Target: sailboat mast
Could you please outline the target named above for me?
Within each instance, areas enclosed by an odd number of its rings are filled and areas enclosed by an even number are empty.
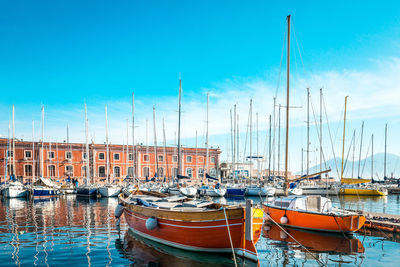
[[[8,136],[7,145],[6,160],[5,177],[5,184],[7,184],[7,179],[8,173],[7,173],[9,168],[8,163],[8,159],[10,155],[9,151],[10,149],[10,122],[8,125]]]
[[[126,134],[127,138],[126,141],[127,139],[126,150],[126,158],[125,162],[126,170],[126,177],[130,176],[129,175],[129,160],[128,162],[129,158],[129,122],[127,118],[126,123]]]
[[[237,148],[236,143],[237,143],[236,136],[237,132],[236,130],[237,126],[236,115],[236,104],[234,105],[233,120],[233,157],[232,155],[233,160],[232,165],[233,163],[233,178],[235,178],[236,168],[236,146]]]
[[[156,165],[155,172],[155,177],[158,177],[158,163],[157,146],[156,130],[155,115],[155,107],[153,104],[153,121],[154,137],[154,152]]]
[[[272,177],[271,176],[271,126],[272,128],[271,121],[271,114],[269,117],[269,155],[268,164],[269,162],[268,171],[268,178]]]
[[[198,168],[197,164],[198,160],[197,161],[198,157],[198,134],[196,129],[195,145],[196,150],[195,151],[195,171],[196,169],[195,174],[196,172],[195,177],[197,179],[199,179],[198,174]]]
[[[178,103],[178,171],[177,173],[179,177],[181,174],[181,146],[180,142],[181,124],[181,103],[182,85],[181,78],[179,78],[179,84]]]
[[[287,48],[287,82],[286,111],[286,135],[285,156],[285,187],[284,185],[285,196],[289,195],[288,194],[288,154],[289,134],[289,102],[290,76],[290,20],[291,16],[289,14],[287,17],[287,29],[288,33]]]
[[[373,172],[374,156],[374,135],[373,133],[371,139],[372,145],[371,160],[371,182],[373,179]]]
[[[107,109],[107,105],[105,105],[105,115],[106,137],[106,169],[107,183],[109,183],[109,150],[108,130],[108,120]]]
[[[278,111],[278,150],[277,171],[277,175],[280,176],[280,144],[281,128],[281,104],[279,104]]]
[[[322,124],[322,99],[323,95],[322,92],[322,88],[320,88],[320,172],[322,172],[322,156],[323,158],[322,151],[322,129],[323,131]]]
[[[388,178],[386,176],[387,157],[387,124],[386,122],[385,129],[385,144],[384,159],[384,179]]]
[[[257,173],[258,183],[260,179],[260,167],[259,150],[259,133],[258,116],[258,112],[256,112],[256,132],[257,130],[256,139],[256,145],[257,161]]]
[[[348,96],[345,97],[345,101],[344,118],[344,122],[343,135],[342,152],[341,170],[341,179],[343,178],[343,174],[344,168],[343,170],[344,158],[345,141],[345,136],[346,120],[347,104],[347,102]]]
[[[364,120],[362,123],[361,133],[360,148],[359,155],[358,174],[358,178],[360,178],[360,172],[361,156],[362,148],[363,136],[364,124]]]
[[[44,107],[42,104],[41,115],[42,125],[41,138],[42,136],[41,153],[40,159],[41,161],[40,172],[40,176],[43,177],[44,177]]]
[[[250,186],[252,183],[252,99],[250,99],[250,126],[249,124],[250,128],[250,166],[249,170]]]
[[[207,93],[207,97],[206,114],[206,175],[209,171],[209,144],[208,127],[208,117],[209,99],[209,93]]]
[[[275,146],[276,128],[276,97],[274,97],[273,100],[273,130],[272,147],[272,174],[275,181]]]
[[[163,119],[163,138],[164,144],[163,142],[164,148],[164,156],[166,168],[166,173],[167,177],[169,177],[168,164],[168,158],[166,152],[166,141],[165,128],[164,117]]]
[[[86,181],[86,185],[89,181],[90,183],[90,177],[89,160],[89,149],[88,132],[88,125],[87,110],[87,106],[85,102],[85,130],[86,148]]]
[[[132,93],[132,155],[133,153],[132,162],[132,169],[133,167],[132,175],[134,179],[136,177],[135,173],[135,141],[134,130],[135,126],[134,113],[134,93]]]
[[[32,182],[34,182],[36,178],[35,172],[36,168],[35,163],[35,150],[34,133],[34,120],[32,120],[32,179],[33,177]]]
[[[13,157],[13,161],[12,166],[13,164],[12,173],[11,173],[15,178],[16,176],[16,172],[15,157],[16,159],[15,150],[15,108],[13,103],[12,110],[12,145]]]
[[[310,131],[309,127],[310,121],[309,117],[310,113],[309,109],[310,95],[310,91],[308,87],[307,89],[307,141],[306,162],[307,160],[306,165],[307,171],[306,169],[306,174],[309,175],[309,154],[310,150],[309,147],[310,143],[309,139]]]

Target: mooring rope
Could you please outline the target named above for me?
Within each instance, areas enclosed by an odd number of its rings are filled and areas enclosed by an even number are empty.
[[[237,262],[234,249],[232,240],[230,232],[229,225],[226,214],[226,208],[224,207],[223,209],[226,223],[228,232],[229,240],[230,238],[230,243],[233,255],[235,266],[235,267],[239,266],[237,264]]]

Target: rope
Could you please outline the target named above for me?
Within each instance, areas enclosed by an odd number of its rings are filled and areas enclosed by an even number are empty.
[[[322,266],[326,265],[320,260],[310,251],[303,245],[298,241],[291,235],[281,226],[274,220],[273,220],[271,216],[267,213],[267,215],[271,221],[275,223],[278,227],[290,237],[299,245],[307,252]]]
[[[231,247],[234,260],[235,266],[235,267],[239,266],[237,264],[236,256],[234,250],[233,244],[231,236],[228,222],[226,214],[226,209],[225,207],[223,208],[226,224],[227,228],[230,241],[230,243]]]

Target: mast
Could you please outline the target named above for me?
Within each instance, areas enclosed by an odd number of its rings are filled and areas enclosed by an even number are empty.
[[[41,113],[42,119],[41,117],[42,123],[42,129],[41,138],[42,136],[41,153],[40,159],[41,161],[40,172],[40,176],[43,177],[44,177],[44,106],[42,105]]]
[[[12,142],[13,160],[12,164],[13,166],[11,175],[13,175],[15,179],[16,178],[16,174],[15,157],[16,159],[15,150],[15,110],[14,105],[13,103],[12,110]]]
[[[149,157],[147,162],[146,163],[147,168],[148,172],[146,175],[147,179],[149,177],[150,173],[150,164],[149,166],[150,159],[149,150],[148,133],[148,119],[146,119],[146,153],[148,156]]]
[[[87,110],[87,106],[85,102],[85,130],[86,148],[86,181],[86,185],[89,181],[90,183],[90,177],[89,160],[89,152],[88,129],[88,125]]]
[[[132,151],[133,155],[132,162],[133,171],[132,174],[134,179],[136,177],[135,172],[135,148],[134,131],[134,127],[135,123],[134,118],[134,93],[132,93]]]
[[[207,97],[206,114],[206,175],[209,171],[209,144],[208,127],[208,116],[209,98],[209,93],[207,93]]]
[[[6,160],[5,177],[5,186],[7,183],[7,179],[8,173],[7,173],[9,166],[8,167],[8,162],[10,146],[10,122],[8,125],[8,136],[7,145]]]
[[[110,173],[109,166],[109,148],[108,131],[108,122],[107,109],[107,105],[105,105],[105,117],[106,135],[106,175],[107,183],[111,183],[109,181],[109,171]]]
[[[353,157],[352,172],[352,178],[354,178],[354,168],[355,152],[355,134],[356,132],[354,128],[353,137],[352,139],[354,140],[353,147]]]
[[[385,143],[384,158],[384,179],[388,178],[386,176],[387,157],[387,124],[386,122],[385,129]]]
[[[309,88],[307,88],[307,149],[306,158],[307,162],[306,165],[307,171],[306,169],[306,174],[309,175],[309,151],[310,153],[309,146],[310,143],[309,138],[309,132],[310,134],[309,127],[309,122],[310,124],[309,115],[309,111],[310,93]]]
[[[371,182],[373,179],[373,167],[374,159],[373,161],[374,155],[374,135],[373,133],[371,139],[372,145],[371,160]]]
[[[233,168],[233,179],[234,179],[236,175],[235,176],[236,170],[236,163],[235,165],[236,159],[236,126],[237,126],[236,119],[236,103],[234,106],[233,123],[233,153],[232,158],[233,158],[232,162]]]
[[[195,178],[199,179],[197,178],[199,178],[198,175],[198,171],[197,166],[198,168],[197,164],[198,160],[197,161],[198,155],[198,141],[197,143],[198,139],[197,130],[196,131],[195,146],[196,149],[195,152],[196,150],[195,155],[195,168],[196,172],[194,173],[196,173]]]
[[[168,158],[166,152],[166,141],[165,128],[164,117],[163,120],[163,135],[164,145],[163,143],[164,147],[164,156],[166,168],[166,176],[169,177],[168,160]],[[165,174],[164,175],[165,177]]]
[[[273,130],[272,147],[272,174],[275,181],[275,146],[276,128],[276,97],[274,97],[273,100]]]
[[[127,138],[126,141],[127,139],[126,152],[126,158],[125,162],[126,168],[126,177],[129,177],[129,163],[128,165],[129,161],[128,162],[129,158],[129,122],[127,118],[126,123],[126,134]]]
[[[285,187],[284,185],[285,196],[289,195],[288,194],[288,154],[289,134],[289,101],[290,75],[290,20],[291,16],[289,14],[287,17],[287,28],[288,32],[287,49],[287,83],[286,112],[286,136],[285,157]]]
[[[35,171],[35,151],[34,134],[34,120],[32,120],[32,179],[33,177],[32,182],[34,182],[36,178]]]
[[[179,84],[178,103],[178,171],[177,173],[179,177],[181,174],[181,146],[180,142],[181,124],[181,102],[182,86],[181,79],[179,76]]]
[[[259,150],[259,133],[258,116],[258,112],[256,112],[256,132],[257,130],[256,139],[256,145],[257,161],[257,173],[258,183],[260,180],[260,167]]]
[[[252,183],[252,99],[250,99],[250,128],[249,126],[250,130],[250,166],[249,170],[250,186]]]
[[[157,146],[156,130],[155,115],[155,105],[153,105],[153,121],[154,137],[154,152],[156,165],[155,172],[155,177],[159,178],[158,177],[158,163]]]
[[[360,178],[360,171],[361,157],[362,147],[363,137],[364,121],[362,123],[361,133],[360,148],[359,155],[358,170],[358,178]]]
[[[341,180],[343,177],[343,173],[344,169],[343,168],[344,160],[344,156],[345,140],[345,136],[346,120],[347,104],[348,95],[347,97],[346,95],[345,100],[345,105],[344,116],[344,120],[343,137],[342,154],[341,171]]]
[[[322,151],[322,129],[323,131],[322,124],[322,99],[323,95],[322,92],[322,88],[320,88],[320,172],[322,172],[322,156],[323,158]]]
[[[269,175],[268,180],[271,176],[271,114],[269,117],[269,157],[268,164],[269,162],[268,172],[268,174],[269,172],[268,177]]]
[[[279,177],[280,175],[280,144],[281,128],[281,104],[279,104],[278,113],[278,159],[277,164],[278,162],[277,171]]]

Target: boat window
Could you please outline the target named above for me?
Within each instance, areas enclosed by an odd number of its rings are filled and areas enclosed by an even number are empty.
[[[279,201],[275,201],[275,206],[287,208],[288,206],[289,208],[290,202]]]

